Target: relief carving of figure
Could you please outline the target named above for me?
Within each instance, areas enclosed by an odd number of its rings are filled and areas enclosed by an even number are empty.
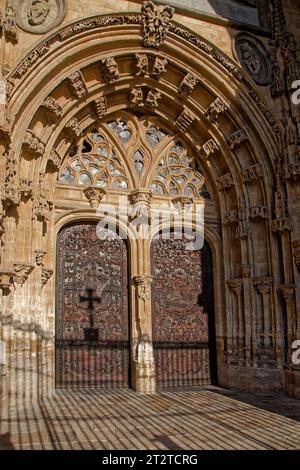
[[[40,25],[44,23],[50,11],[50,9],[49,0],[33,0],[30,9],[28,13],[28,22],[30,25],[35,26]]]

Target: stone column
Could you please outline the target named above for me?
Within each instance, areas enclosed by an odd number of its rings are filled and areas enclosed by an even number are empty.
[[[252,365],[252,359],[255,366],[256,350],[256,337],[255,333],[256,329],[256,319],[255,314],[253,310],[251,299],[251,265],[241,265],[241,272],[243,280],[243,297],[244,305],[245,327],[245,343],[246,365],[248,367]]]
[[[242,279],[236,279],[228,281],[226,281],[232,291],[235,295],[237,303],[237,309],[235,317],[236,321],[236,325],[233,326],[234,349],[234,353],[238,352],[238,360],[240,365],[244,364],[243,363],[244,355],[244,322],[242,304]]]
[[[295,285],[280,285],[279,288],[286,305],[287,323],[287,358],[286,356],[287,361],[287,365],[290,365],[291,361],[291,354],[292,356],[291,346],[294,340],[299,339],[296,337],[297,333],[297,327],[295,305]]]
[[[136,242],[134,254],[135,259],[133,264],[135,271],[133,278],[133,283],[135,291],[135,323],[134,328],[136,332],[137,336],[134,340],[135,349],[134,352],[134,381],[133,386],[137,392],[148,394],[154,393],[156,389],[155,364],[154,358],[152,336],[151,284],[153,279],[151,275],[150,236],[149,228],[151,223],[151,192],[146,189],[133,191],[130,197],[131,206],[129,211],[130,227]]]
[[[263,347],[268,356],[269,356],[273,348],[273,345],[271,341],[272,336],[272,320],[271,303],[271,299],[270,295],[273,282],[273,278],[258,278],[253,281],[256,288],[259,293],[262,297],[263,307]]]

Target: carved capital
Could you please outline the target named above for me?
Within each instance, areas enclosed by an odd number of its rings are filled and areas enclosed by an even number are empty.
[[[66,130],[68,135],[72,137],[80,137],[82,133],[82,130],[79,121],[77,117],[74,117],[66,124],[65,129]]]
[[[27,130],[25,134],[24,140],[23,143],[25,145],[31,150],[38,156],[43,155],[45,151],[45,145],[39,138],[34,135],[33,131],[29,130]]]
[[[280,291],[282,296],[287,304],[294,304],[296,300],[295,293],[295,285],[280,285],[279,288]]]
[[[144,46],[148,47],[152,47],[159,48],[163,44],[170,27],[170,23],[172,19],[175,12],[174,8],[167,6],[157,6],[151,1],[144,1],[142,8],[142,18],[143,30]]]
[[[130,198],[131,206],[129,209],[129,219],[132,221],[138,221],[140,225],[148,225],[151,220],[151,210],[150,206],[152,198],[152,194],[150,190],[136,190],[131,193]]]
[[[83,97],[87,94],[87,88],[83,75],[81,71],[76,71],[68,77],[70,87],[74,95],[79,99]]]
[[[228,109],[228,107],[223,101],[221,98],[217,97],[209,107],[205,113],[205,115],[209,121],[214,122],[216,122],[221,114],[225,113]]]
[[[241,279],[232,279],[234,280],[230,280],[226,281],[227,284],[234,294],[238,297],[240,296],[242,292],[243,284]]]
[[[0,287],[3,291],[10,290],[11,287],[13,283],[13,277],[14,273],[11,271],[0,270]]]
[[[14,281],[16,284],[23,285],[33,270],[35,265],[23,263],[17,263],[15,264],[14,265]]]
[[[56,149],[52,149],[50,153],[50,154],[48,162],[52,165],[53,169],[57,171],[60,168],[61,164],[62,158],[59,154]]]
[[[119,79],[119,74],[120,76],[118,65],[114,57],[109,57],[101,60],[103,78],[108,84],[112,84],[118,81]]]
[[[229,137],[228,142],[230,149],[233,150],[244,142],[248,140],[248,136],[246,131],[245,129],[241,129],[235,132]]]
[[[96,187],[90,186],[83,190],[85,196],[88,200],[92,209],[98,209],[99,205],[104,197],[106,193],[104,189]]]
[[[198,80],[195,76],[190,73],[188,73],[183,79],[180,84],[178,90],[179,94],[186,98],[190,95],[199,81]]]
[[[41,279],[42,287],[47,284],[50,279],[51,278],[53,274],[53,270],[48,268],[44,268],[43,266],[42,271],[42,275]]]
[[[35,261],[37,266],[43,266],[44,258],[47,253],[46,251],[42,250],[36,250],[34,251],[35,255]]]
[[[44,101],[41,106],[47,110],[49,112],[57,119],[60,119],[63,111],[62,108],[57,101],[53,97],[49,96]]]
[[[258,292],[263,296],[269,295],[271,292],[272,287],[274,280],[273,278],[265,277],[261,277],[259,278],[253,279],[253,283]]]
[[[131,204],[135,204],[140,203],[150,205],[152,200],[152,194],[150,190],[146,189],[140,189],[133,191],[130,195],[130,200]]]

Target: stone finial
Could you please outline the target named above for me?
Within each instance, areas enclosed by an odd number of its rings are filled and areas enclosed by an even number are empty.
[[[174,8],[167,6],[157,6],[151,1],[144,1],[142,8],[142,20],[143,28],[144,46],[149,47],[159,48],[163,44],[170,27],[170,23],[172,19],[175,12]]]
[[[106,193],[104,189],[96,187],[90,186],[83,190],[85,196],[88,200],[92,209],[98,209],[98,207]]]

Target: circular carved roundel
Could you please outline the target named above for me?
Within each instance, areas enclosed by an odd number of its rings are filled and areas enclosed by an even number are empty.
[[[268,85],[272,82],[273,74],[273,65],[269,54],[262,42],[250,34],[244,33],[239,33],[235,39],[235,49],[240,62],[255,82],[260,85]]]
[[[66,0],[17,0],[16,5],[16,20],[19,27],[24,30],[34,34],[41,34],[46,33],[61,23],[65,17],[66,11]]]

